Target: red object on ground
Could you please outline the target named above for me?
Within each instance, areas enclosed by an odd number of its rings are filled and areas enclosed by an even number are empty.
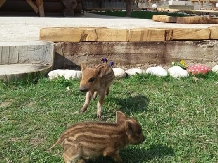
[[[191,65],[193,66],[189,66],[187,70],[187,71],[193,75],[199,74],[203,74],[203,75],[209,72],[210,71],[212,70],[208,67],[204,65]]]

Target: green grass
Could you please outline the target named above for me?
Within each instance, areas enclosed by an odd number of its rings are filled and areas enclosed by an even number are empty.
[[[131,17],[135,18],[146,19],[152,19],[152,16],[155,15],[163,15],[174,16],[181,17],[188,16],[181,13],[171,13],[165,12],[145,11],[132,11],[131,13]],[[126,11],[107,11],[103,12],[91,12],[93,13],[101,15],[113,16],[122,17],[126,17]]]
[[[216,163],[218,158],[218,128],[217,124],[218,100],[218,75],[211,73],[205,77],[201,77],[196,81],[191,77],[178,80],[170,77],[158,77],[147,75],[140,75],[123,79],[116,80],[112,86],[110,94],[105,100],[102,121],[115,121],[115,111],[120,110],[126,113],[127,115],[136,117],[142,125],[146,140],[144,143],[136,146],[131,145],[121,150],[120,154],[125,163],[162,163],[177,162]],[[51,81],[45,78],[41,78],[37,83],[25,82],[5,84],[0,82],[0,163],[11,163],[15,162],[20,163],[52,163],[63,162],[62,157],[62,149],[60,145],[51,152],[46,151],[57,139],[62,132],[68,127],[73,124],[80,121],[100,121],[96,117],[96,108],[97,100],[93,101],[87,111],[83,114],[75,113],[82,107],[84,100],[84,93],[79,92],[78,88],[79,84],[79,80],[67,81],[61,78]],[[95,160],[96,163],[110,163],[111,159],[102,157]]]

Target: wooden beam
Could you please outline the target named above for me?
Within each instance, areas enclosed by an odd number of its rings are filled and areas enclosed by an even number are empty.
[[[36,0],[36,2],[39,12],[40,17],[44,17],[46,15],[44,13],[43,0]]]
[[[26,0],[27,2],[36,13],[40,12],[39,11],[35,4],[31,1],[33,0]]]
[[[4,4],[6,0],[0,0],[0,8],[1,8],[3,4]]]

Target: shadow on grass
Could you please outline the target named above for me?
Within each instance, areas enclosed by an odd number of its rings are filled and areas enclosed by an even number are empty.
[[[136,148],[126,148],[120,151],[120,155],[124,163],[143,163],[154,160],[159,160],[161,161],[163,157],[168,156],[174,156],[175,154],[173,148],[160,144],[156,144],[158,145],[152,145],[147,149],[139,148],[138,149],[136,145]],[[108,163],[112,163],[113,161],[113,159],[109,157],[100,157],[94,160],[88,162],[91,163],[103,163],[101,162]]]
[[[123,111],[128,114],[130,114],[132,112],[140,112],[147,111],[148,106],[149,102],[149,99],[145,96],[138,94],[136,95],[132,95],[127,98],[123,99],[118,98],[114,98],[114,100],[112,97],[112,101],[113,99],[115,103],[120,106],[119,110]]]
[[[158,145],[149,145],[151,146],[147,149],[141,149],[137,148],[133,149],[128,148],[121,151],[121,155],[123,153],[122,157],[124,162],[132,163],[139,162],[145,162],[150,161],[155,159],[156,160],[161,159],[166,156],[174,156],[175,154],[173,149],[174,148],[170,147],[160,144],[156,144]]]

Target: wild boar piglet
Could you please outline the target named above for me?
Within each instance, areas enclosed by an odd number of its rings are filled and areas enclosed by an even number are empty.
[[[81,64],[82,76],[80,83],[80,85],[79,90],[83,92],[87,92],[86,95],[85,103],[84,104],[80,111],[80,112],[84,112],[86,111],[91,100],[92,99],[99,95],[99,97],[97,107],[97,116],[100,117],[101,117],[102,113],[102,107],[105,96],[109,94],[109,88],[111,85],[115,77],[114,74],[113,70],[110,65],[109,65],[105,63],[103,64],[101,64],[94,68],[87,68],[85,64]]]
[[[120,163],[123,161],[119,155],[119,150],[130,144],[136,145],[141,143],[145,140],[145,136],[143,135],[142,128],[138,121],[134,118],[128,117],[120,111],[116,111],[116,123],[100,122],[83,122],[75,124],[62,133],[62,134],[55,144],[49,149],[51,149],[57,145],[57,144],[62,143],[63,151],[63,156],[65,163],[77,162],[81,162],[85,163],[86,160],[94,158],[100,156],[109,156],[113,158],[115,162]]]

